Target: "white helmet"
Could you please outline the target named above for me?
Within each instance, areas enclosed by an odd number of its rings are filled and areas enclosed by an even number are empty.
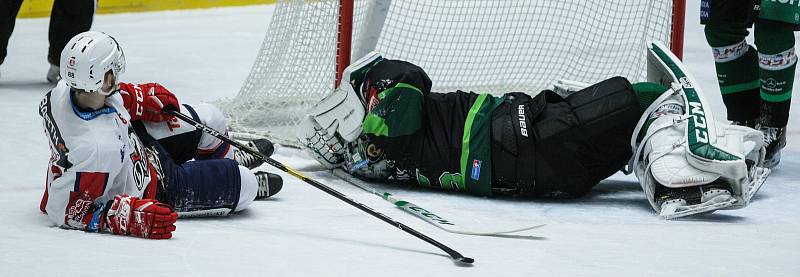
[[[109,94],[114,91],[104,92],[101,91],[105,73],[111,70],[116,78],[125,71],[125,58],[122,49],[114,38],[104,33],[95,31],[88,31],[79,34],[72,38],[66,45],[61,54],[60,69],[60,73],[63,79],[71,88],[83,90],[91,92],[98,91],[104,94]]]

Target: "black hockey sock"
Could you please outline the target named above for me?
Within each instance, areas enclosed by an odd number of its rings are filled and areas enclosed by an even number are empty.
[[[775,127],[779,128],[787,126],[788,122],[788,117],[791,103],[791,99],[785,101],[779,102],[773,102],[763,101],[761,105],[761,119],[760,123],[764,126],[771,127]]]
[[[735,93],[723,94],[722,97],[724,103],[727,109],[727,119],[731,121],[740,121],[738,122],[752,121],[758,118],[760,114],[760,110],[759,109],[761,101],[760,93],[758,88]]]

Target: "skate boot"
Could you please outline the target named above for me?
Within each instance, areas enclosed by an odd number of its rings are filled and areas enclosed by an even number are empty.
[[[258,189],[257,194],[255,199],[258,200],[265,199],[274,195],[278,193],[282,188],[282,179],[279,175],[261,171],[255,173],[257,179],[258,185]]]
[[[655,195],[655,203],[661,207],[660,216],[668,219],[681,217],[695,214],[709,212],[728,207],[735,204],[736,200],[732,195],[731,186],[722,180],[718,180],[706,185],[678,188],[671,188],[661,185],[657,185]]]
[[[58,82],[61,78],[60,73],[60,69],[59,67],[52,64],[51,63],[46,76],[47,81],[54,84]]]
[[[264,163],[264,161],[251,154],[239,149],[234,149],[234,160],[238,162],[239,164],[248,168],[248,169],[252,169],[256,168]],[[269,140],[265,139],[257,139],[247,143],[246,147],[256,150],[262,154],[266,157],[270,157],[274,151],[274,146]]]
[[[786,146],[786,127],[772,127],[762,126],[758,129],[763,132],[764,136],[764,144],[766,147],[766,152],[764,164],[764,167],[768,168],[772,168],[778,165],[780,161],[781,154],[781,150]]]

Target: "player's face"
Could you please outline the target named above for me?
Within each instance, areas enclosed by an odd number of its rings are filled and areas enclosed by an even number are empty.
[[[101,88],[100,94],[107,96],[113,94],[117,89],[117,84],[116,77],[113,73],[112,71],[108,71],[105,75],[103,84]]]
[[[84,108],[90,108],[96,110],[102,108],[104,105],[105,100],[107,96],[102,94],[100,91],[89,92],[80,90],[74,96],[73,100],[77,106]]]

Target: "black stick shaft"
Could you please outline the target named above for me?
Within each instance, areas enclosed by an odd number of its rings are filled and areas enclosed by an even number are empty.
[[[163,111],[174,116],[215,137],[263,160],[269,164],[329,194],[379,219],[404,231],[435,246],[448,254],[456,261],[463,263],[473,263],[474,259],[465,256],[445,245],[423,234],[418,231],[383,214],[378,212],[367,206],[354,200],[339,192],[317,181],[307,177],[295,170],[240,143],[231,139],[215,130],[205,125],[182,113],[172,110]]]

